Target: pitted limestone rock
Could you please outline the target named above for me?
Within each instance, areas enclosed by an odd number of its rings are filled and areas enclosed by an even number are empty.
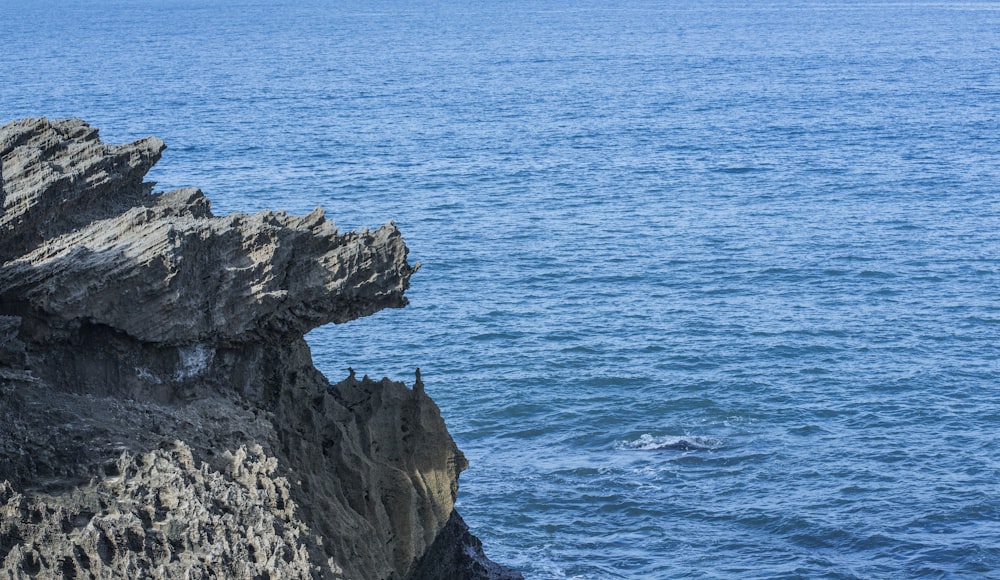
[[[343,322],[407,303],[404,294],[413,271],[399,230],[391,223],[373,231],[339,233],[319,210],[301,217],[271,212],[213,217],[207,198],[196,188],[157,194],[143,178],[165,147],[152,137],[124,145],[104,145],[96,130],[79,120],[26,119],[0,128],[0,483],[0,569],[13,576],[179,577],[454,578],[517,577],[487,561],[456,525],[457,476],[467,463],[446,430],[438,408],[423,391],[390,381],[348,379],[332,386],[314,367],[304,333],[320,324]]]
[[[319,571],[310,561],[307,543],[308,528],[297,518],[295,505],[290,498],[288,480],[276,475],[277,459],[265,455],[259,446],[243,447],[228,455],[229,469],[224,473],[196,463],[189,448],[179,441],[167,448],[136,456],[123,455],[117,462],[118,474],[54,499],[17,493],[7,484],[0,484],[0,561],[4,570],[30,575],[45,570],[47,576],[77,577],[158,578],[222,576],[232,578],[257,578],[269,575],[285,578],[310,578]]]

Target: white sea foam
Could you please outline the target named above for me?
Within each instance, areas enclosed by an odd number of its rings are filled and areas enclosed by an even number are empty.
[[[617,446],[618,449],[648,451],[668,450],[681,451],[692,451],[713,450],[723,447],[723,442],[719,439],[707,437],[690,435],[676,436],[663,436],[655,437],[649,434],[643,434],[637,439],[630,441],[620,441]]]

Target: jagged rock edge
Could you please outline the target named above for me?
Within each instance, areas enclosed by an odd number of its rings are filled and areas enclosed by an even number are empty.
[[[430,547],[438,545],[442,530],[455,528],[454,496],[465,461],[447,433],[436,406],[425,395],[396,382],[349,378],[333,386],[314,367],[301,333],[315,325],[349,320],[383,308],[405,306],[404,292],[415,268],[406,264],[406,247],[393,223],[371,233],[339,235],[319,211],[300,218],[266,212],[252,216],[212,217],[207,199],[195,189],[156,194],[142,178],[165,148],[155,137],[120,146],[104,146],[94,130],[80,120],[28,119],[0,127],[0,194],[3,200],[0,252],[0,423],[6,448],[0,474],[21,484],[41,511],[16,509],[27,528],[0,530],[0,548],[10,545],[2,565],[9,570],[62,565],[36,551],[14,554],[71,497],[95,498],[91,492],[119,476],[101,471],[124,457],[146,457],[175,434],[189,440],[173,444],[202,459],[200,469],[224,473],[226,454],[250,448],[271,459],[288,484],[289,506],[300,505],[303,529],[321,533],[291,552],[308,555],[312,577],[407,577],[435,570]],[[253,303],[259,308],[235,326],[221,316],[198,325],[173,324],[150,335],[125,312],[114,312],[115,301],[65,295],[66,284],[52,288],[51,280],[87,282],[86,269],[67,262],[53,264],[53,256],[90,243],[101,234],[110,235],[95,253],[73,254],[73,259],[108,277],[96,294],[128,273],[135,274],[137,293],[156,298],[168,285],[137,265],[153,263],[122,260],[114,233],[167,222],[166,232],[197,233],[219,242],[204,251],[215,259],[241,255],[232,239],[235,222],[251,226],[238,232],[240,244],[255,235],[289,235],[297,254],[323,239],[328,250],[369,248],[372,258],[351,264],[381,264],[375,286],[359,294],[356,282],[330,288],[311,263],[304,266],[307,283],[295,288],[275,287],[266,269],[278,262],[286,273],[295,265],[276,255],[264,256],[247,278],[263,283],[262,296],[293,289],[300,308],[277,309],[264,298]],[[362,489],[392,493],[379,499],[345,496],[353,488],[334,485],[327,496],[308,489],[329,481],[331,473],[312,470],[333,433],[332,447],[343,455],[327,467],[362,466],[347,477],[361,478]],[[318,517],[314,507],[340,509],[353,539],[376,540],[391,528],[392,555],[365,554],[344,535],[319,529],[331,516]],[[422,496],[407,479],[408,470],[436,483],[437,497]],[[145,559],[100,559],[108,571],[130,572]],[[429,528],[399,525],[407,510],[431,518]],[[49,157],[47,172],[36,168],[42,155],[31,156],[32,138]],[[247,289],[231,280],[213,278],[213,289]],[[145,257],[192,256],[190,247],[183,252],[137,253]],[[461,578],[495,576],[471,564]],[[115,553],[126,553],[134,535],[122,534]],[[85,441],[76,445],[51,438],[52,433]],[[389,449],[362,448],[371,445],[374,433]],[[8,508],[15,494],[9,482],[3,493]],[[340,302],[324,303],[322,292],[339,295]],[[426,458],[414,453],[416,448],[437,449]],[[332,504],[311,506],[317,496],[326,497]],[[31,295],[48,281],[50,292]],[[52,371],[66,361],[72,372]],[[355,517],[364,511],[376,524]],[[141,240],[158,231],[145,227]],[[19,519],[11,515],[3,525],[15,525]],[[247,332],[259,324],[266,332]]]

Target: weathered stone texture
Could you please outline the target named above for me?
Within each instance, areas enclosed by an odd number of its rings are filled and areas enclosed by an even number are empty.
[[[26,119],[0,127],[0,478],[0,567],[13,577],[291,577],[344,578],[517,577],[515,573],[488,561],[454,512],[458,476],[467,463],[450,437],[436,405],[421,390],[396,382],[353,377],[332,385],[314,367],[303,334],[318,325],[343,322],[407,303],[404,294],[413,272],[401,234],[392,222],[374,231],[339,233],[319,209],[304,217],[271,212],[213,217],[208,200],[195,188],[157,194],[142,179],[166,147],[154,137],[115,147],[101,142],[96,130],[79,120]]]

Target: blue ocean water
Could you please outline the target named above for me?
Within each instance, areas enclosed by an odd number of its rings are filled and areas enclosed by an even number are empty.
[[[397,221],[421,270],[412,279],[411,306],[309,334],[317,365],[335,381],[354,369],[410,381],[417,366],[471,466],[461,479],[459,509],[495,559],[522,569],[528,578],[823,577],[831,578],[1000,577],[1000,33],[1000,2],[591,0],[409,1],[89,0],[24,3],[0,0],[0,123],[24,116],[85,117],[112,143],[157,134],[170,146],[151,176],[164,189],[192,185],[205,189],[218,213],[275,208],[302,214],[321,204],[343,229]]]

